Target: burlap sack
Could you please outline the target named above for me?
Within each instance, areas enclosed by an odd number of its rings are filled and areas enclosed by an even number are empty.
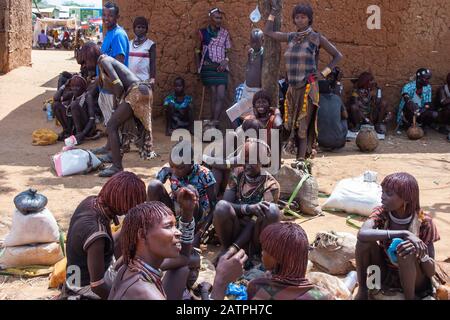
[[[357,239],[354,235],[347,233],[330,231],[332,232],[319,232],[312,244],[313,249],[309,255],[309,259],[319,268],[330,274],[337,275],[345,275],[354,269],[353,265],[350,260],[355,259],[355,252]]]
[[[304,183],[296,197],[295,201],[300,204],[300,209],[303,214],[315,216],[322,214],[322,210],[319,204],[318,194],[319,192],[319,187],[316,179],[311,175]],[[274,176],[280,184],[281,190],[281,199],[289,199],[295,189],[305,173],[288,165],[284,164],[276,175]]]
[[[61,247],[59,243],[53,242],[55,243],[51,243],[36,245],[30,245],[11,247],[7,247],[0,250],[0,269],[20,267],[25,267],[34,265],[47,266],[52,266],[64,258]]]

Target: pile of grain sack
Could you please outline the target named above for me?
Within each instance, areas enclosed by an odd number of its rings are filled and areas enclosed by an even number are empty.
[[[15,196],[14,203],[16,207],[13,214],[11,229],[4,241],[3,248],[0,249],[0,269],[19,268],[23,268],[33,266],[52,266],[59,261],[64,258],[63,247],[63,241],[60,241],[60,233],[58,225],[52,213],[46,208],[47,202],[47,198],[39,193],[34,188]]]

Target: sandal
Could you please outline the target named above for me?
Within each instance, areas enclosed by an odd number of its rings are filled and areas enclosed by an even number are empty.
[[[110,151],[104,146],[90,150],[92,153],[96,155],[106,154]]]
[[[112,155],[110,153],[106,153],[108,154],[99,155],[97,158],[103,163],[111,163],[113,162]]]
[[[101,171],[99,174],[99,177],[106,178],[107,178],[111,177],[120,172],[124,170],[116,167],[114,165],[110,167]]]
[[[85,137],[85,140],[92,141],[97,140],[104,136],[104,133],[101,131],[100,130],[96,130],[94,134],[91,136]]]

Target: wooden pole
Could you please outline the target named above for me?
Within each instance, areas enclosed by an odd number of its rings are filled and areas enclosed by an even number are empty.
[[[278,106],[279,94],[279,87],[278,83],[280,72],[281,50],[281,44],[278,42],[266,36],[264,42],[264,58],[262,72],[262,87],[271,95],[274,105]],[[259,0],[259,7],[265,22],[270,14],[272,0]],[[282,20],[281,15],[274,20],[274,31],[280,31]],[[283,0],[276,0],[282,9],[283,4]]]

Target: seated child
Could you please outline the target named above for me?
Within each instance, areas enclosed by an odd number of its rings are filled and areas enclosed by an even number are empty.
[[[263,47],[264,35],[261,29],[253,29],[250,36],[250,45],[251,47],[248,54],[248,58],[246,68],[245,82],[242,86],[242,90],[239,90],[240,94],[236,98],[235,104],[231,108],[226,111],[235,128],[242,124],[242,122],[247,115],[252,115],[252,101],[254,94],[262,89],[262,69],[264,54],[264,49]]]
[[[382,134],[386,134],[386,126],[393,118],[393,114],[389,112],[387,102],[382,99],[381,93],[381,89],[377,87],[374,76],[369,72],[363,72],[354,83],[354,87],[350,101],[348,105],[348,126],[351,131],[358,132],[362,124],[369,124],[374,126],[377,133]]]
[[[57,91],[54,96],[53,111],[56,118],[62,126],[63,130],[58,136],[58,140],[62,141],[73,134],[74,134],[74,128],[72,116],[70,108],[71,103],[82,95],[86,91],[87,85],[86,81],[82,77],[78,76],[73,76],[67,80],[65,84],[61,86]]]
[[[179,129],[188,129],[193,135],[194,109],[192,102],[192,97],[185,94],[185,82],[183,78],[177,77],[174,82],[174,93],[165,98],[164,104],[166,117],[166,135],[170,136],[174,130]]]
[[[192,187],[198,194],[198,199],[194,215],[197,227],[197,236],[195,244],[198,248],[200,241],[201,233],[205,231],[201,228],[209,224],[212,219],[212,215],[216,202],[215,186],[216,181],[211,171],[200,164],[194,163],[192,146],[190,141],[182,140],[173,146],[169,161],[170,167],[163,167],[157,175],[156,179],[150,182],[148,188],[148,201],[160,201],[164,203],[176,213],[178,204],[176,200],[178,191],[182,188]],[[171,192],[170,195],[165,189],[164,184],[169,179]]]

